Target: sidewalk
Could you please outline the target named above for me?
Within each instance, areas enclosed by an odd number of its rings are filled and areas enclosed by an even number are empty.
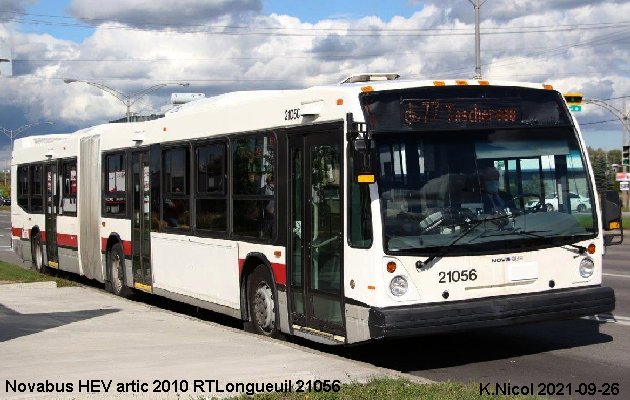
[[[96,398],[179,398],[174,391],[173,381],[187,388],[180,398],[196,398],[209,394],[194,390],[195,380],[218,381],[214,384],[205,382],[203,388],[228,389],[235,383],[285,383],[290,379],[295,386],[297,380],[338,380],[342,382],[365,381],[378,376],[399,376],[399,373],[312,350],[285,342],[263,338],[232,328],[178,314],[141,303],[122,299],[96,289],[80,287],[25,289],[15,290],[4,284],[0,289],[0,398],[87,398],[85,385],[79,393],[79,385],[94,381],[100,391],[111,380],[109,391]],[[169,380],[169,393],[117,394],[117,385],[133,390],[142,386],[151,391],[156,388],[155,380]],[[48,387],[59,384],[53,393],[7,392],[7,382],[18,388],[27,388],[29,383],[49,383]],[[72,394],[56,392],[67,387],[69,383],[73,388]],[[239,393],[219,393],[215,390],[214,395],[227,396]]]

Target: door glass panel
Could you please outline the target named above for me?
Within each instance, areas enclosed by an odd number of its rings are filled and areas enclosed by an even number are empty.
[[[305,314],[303,285],[303,245],[302,234],[303,214],[302,210],[303,198],[303,175],[302,171],[303,165],[303,152],[302,148],[292,149],[291,160],[292,169],[291,174],[292,193],[291,198],[291,286],[296,290],[292,290],[293,306],[293,312],[300,314]]]
[[[133,184],[132,213],[133,217],[132,224],[132,263],[135,281],[147,284],[151,283],[150,253],[150,174],[148,154],[142,153],[137,153],[132,155],[132,186]]]
[[[311,151],[312,166],[311,171],[311,241],[312,245],[311,264],[311,288],[318,290],[336,293],[340,291],[341,263],[341,213],[340,150],[338,145],[312,146]]]

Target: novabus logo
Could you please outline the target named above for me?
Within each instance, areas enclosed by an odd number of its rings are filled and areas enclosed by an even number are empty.
[[[525,258],[522,256],[516,256],[506,255],[502,257],[492,258],[492,260],[490,260],[494,263],[511,262],[521,261]]]

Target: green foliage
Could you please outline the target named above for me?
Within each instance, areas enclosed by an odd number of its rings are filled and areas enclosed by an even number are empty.
[[[0,261],[0,282],[21,283],[55,281],[58,287],[67,286],[75,286],[75,283],[67,280],[36,272],[32,270],[26,269]]]
[[[596,190],[599,192],[606,190],[613,190],[619,187],[615,180],[615,175],[611,164],[619,164],[621,160],[621,150],[614,150],[606,151],[600,148],[594,149],[588,146],[587,151],[592,166],[596,184]]]

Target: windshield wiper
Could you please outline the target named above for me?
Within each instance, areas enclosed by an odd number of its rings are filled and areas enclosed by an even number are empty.
[[[515,231],[515,233],[520,234],[528,235],[532,237],[543,239],[551,244],[555,244],[556,241],[560,239],[560,237],[552,237],[540,235],[537,233],[550,232],[550,230],[540,231],[524,231]],[[584,254],[588,251],[586,247],[573,244],[569,243],[565,243],[564,245],[572,247],[578,250],[580,254]]]
[[[492,218],[482,219],[475,221],[471,221],[457,237],[446,246],[441,246],[438,253],[428,257],[424,262],[420,261],[416,264],[416,268],[422,268],[427,265],[432,263],[435,259],[443,257],[447,255],[451,250],[456,243],[467,235],[477,227],[483,223],[495,220],[501,220],[499,219],[509,218],[505,215],[501,215]]]

